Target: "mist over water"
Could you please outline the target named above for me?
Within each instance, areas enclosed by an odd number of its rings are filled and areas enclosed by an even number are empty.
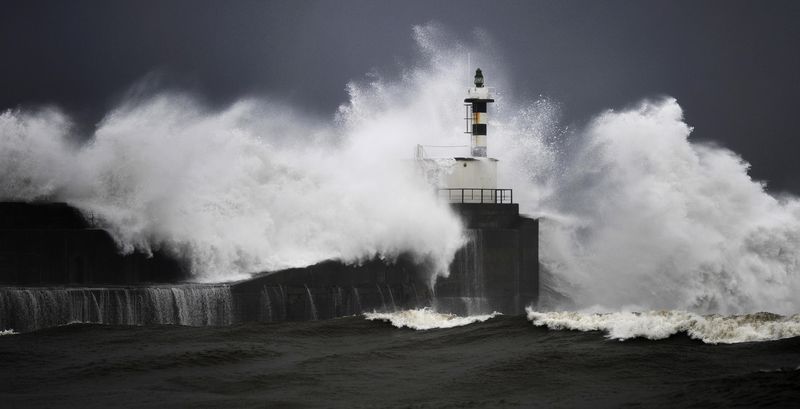
[[[186,94],[158,94],[126,101],[107,115],[85,144],[70,133],[69,118],[54,109],[4,112],[0,117],[0,192],[2,199],[66,201],[100,218],[124,250],[166,248],[187,257],[198,280],[221,281],[244,277],[250,272],[311,264],[333,257],[352,262],[378,255],[389,259],[407,250],[431,267],[431,276],[447,274],[447,266],[464,240],[460,222],[412,170],[413,145],[465,145],[462,102],[471,80],[465,54],[486,73],[488,86],[498,87],[489,116],[489,155],[500,159],[499,187],[512,188],[523,213],[542,218],[540,241],[544,308],[618,311],[668,309],[731,314],[762,311],[791,314],[800,310],[800,203],[795,197],[774,197],[748,175],[748,164],[734,152],[718,146],[692,142],[679,103],[670,97],[644,101],[630,109],[600,113],[582,128],[568,127],[560,121],[557,101],[514,101],[513,79],[506,78],[499,58],[480,53],[491,40],[481,32],[471,44],[461,44],[436,24],[414,28],[419,58],[396,76],[373,72],[347,85],[350,97],[331,118],[309,118],[302,109],[269,100],[246,99],[214,111]],[[431,150],[433,156],[463,155],[467,149]]]

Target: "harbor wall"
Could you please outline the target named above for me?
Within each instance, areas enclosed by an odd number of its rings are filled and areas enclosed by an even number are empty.
[[[463,219],[467,228],[468,243],[458,252],[450,270],[450,276],[436,281],[435,296],[438,308],[461,314],[483,313],[496,311],[506,314],[522,314],[525,307],[538,302],[539,284],[539,267],[538,247],[539,229],[538,220],[520,216],[517,204],[479,204],[466,203],[453,205],[455,210]]]
[[[114,285],[165,282],[177,282],[188,278],[188,270],[182,261],[168,253],[156,250],[151,256],[138,252],[122,255],[116,243],[107,231],[93,226],[92,220],[87,220],[78,210],[63,203],[38,203],[0,202],[0,285]]]
[[[249,280],[214,285],[185,283],[188,275],[182,262],[163,253],[121,255],[108,232],[96,228],[75,209],[63,204],[6,204],[0,204],[0,329],[30,330],[75,322],[89,322],[126,325],[172,324],[181,325],[226,325],[239,322],[326,319],[372,311],[386,311],[429,306],[441,311],[459,314],[490,313],[521,314],[525,306],[537,303],[539,289],[538,220],[519,216],[516,204],[453,204],[453,210],[460,215],[465,225],[466,244],[457,253],[450,267],[450,274],[430,286],[431,266],[408,254],[393,260],[373,259],[354,265],[331,260],[306,267],[257,274]]]

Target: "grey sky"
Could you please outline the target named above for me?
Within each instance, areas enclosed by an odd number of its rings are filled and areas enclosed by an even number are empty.
[[[0,16],[0,109],[51,103],[62,106],[88,128],[134,84],[156,71],[164,86],[194,91],[213,103],[223,104],[243,95],[271,94],[318,114],[329,114],[346,98],[344,86],[348,80],[360,78],[372,67],[391,67],[396,59],[409,59],[413,52],[412,25],[436,21],[466,40],[478,26],[492,35],[521,99],[544,94],[562,103],[566,121],[580,123],[601,110],[629,105],[643,98],[667,94],[678,98],[697,139],[712,140],[736,151],[753,164],[752,176],[769,182],[771,190],[800,193],[800,169],[796,98],[800,91],[800,6],[798,1],[296,1],[246,1],[224,2],[188,1],[3,1]]]

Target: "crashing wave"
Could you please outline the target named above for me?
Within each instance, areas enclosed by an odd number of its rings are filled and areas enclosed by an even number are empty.
[[[13,335],[19,334],[12,329],[7,329],[5,330],[0,330],[0,336]]]
[[[490,314],[466,316],[467,317],[458,316],[453,314],[439,313],[429,308],[416,309],[382,313],[380,312],[365,313],[364,315],[367,320],[379,320],[389,322],[394,326],[398,328],[406,327],[417,330],[425,330],[457,327],[471,324],[477,322],[484,322],[496,316],[502,314],[495,312]]]
[[[727,316],[717,315],[701,315],[684,311],[663,311],[596,313],[574,312],[570,311],[558,312],[540,312],[528,307],[526,316],[535,325],[557,330],[564,329],[582,331],[604,331],[610,339],[623,340],[640,337],[654,340],[663,339],[679,333],[686,333],[689,337],[711,344],[722,343],[726,344],[747,342],[770,341],[800,336],[800,314],[785,316],[763,312],[751,314]]]

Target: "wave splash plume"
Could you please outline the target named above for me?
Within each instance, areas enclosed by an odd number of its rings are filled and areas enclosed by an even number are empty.
[[[406,327],[411,329],[420,330],[425,330],[457,327],[467,325],[478,322],[484,322],[501,314],[494,312],[490,314],[466,316],[467,317],[458,316],[453,314],[439,313],[430,308],[422,308],[392,312],[379,312],[365,313],[364,315],[367,320],[373,321],[377,320],[389,322],[394,326],[398,328]]]
[[[800,311],[800,300],[796,295],[800,290],[800,200],[792,195],[774,196],[765,190],[765,184],[752,179],[748,174],[749,164],[737,154],[720,146],[695,141],[691,138],[692,128],[685,122],[682,109],[674,98],[645,101],[633,108],[602,113],[583,129],[561,139],[553,166],[547,171],[539,211],[545,218],[542,224],[542,262],[552,274],[544,277],[545,285],[559,288],[574,304],[558,306],[574,310],[599,305],[611,311],[635,304],[639,310],[657,309],[686,310],[704,313],[740,314],[769,311],[786,315]]]
[[[0,111],[0,200],[50,200],[67,202],[94,216],[111,233],[123,252],[165,249],[189,261],[194,280],[216,282],[246,278],[249,273],[305,266],[333,258],[354,264],[377,256],[389,260],[410,252],[428,271],[431,281],[438,275],[447,275],[450,261],[463,242],[461,222],[415,171],[411,161],[413,143],[431,141],[439,135],[451,134],[461,137],[459,108],[464,81],[457,81],[453,65],[437,68],[435,58],[426,52],[428,31],[420,28],[416,35],[421,48],[421,64],[394,81],[374,77],[348,84],[349,99],[329,118],[310,117],[301,107],[292,107],[267,97],[241,100],[221,109],[207,107],[200,98],[173,92],[131,96],[108,113],[89,136],[74,134],[71,119],[56,108]]]
[[[690,337],[711,344],[725,344],[779,340],[800,336],[800,314],[785,316],[768,313],[759,313],[729,316],[715,315],[704,315],[683,311],[614,312],[610,313],[561,312],[540,312],[530,308],[526,309],[528,318],[534,325],[556,330],[601,331],[606,332],[609,339],[623,340],[635,338],[644,338],[654,340],[665,339],[679,333],[684,333]]]

